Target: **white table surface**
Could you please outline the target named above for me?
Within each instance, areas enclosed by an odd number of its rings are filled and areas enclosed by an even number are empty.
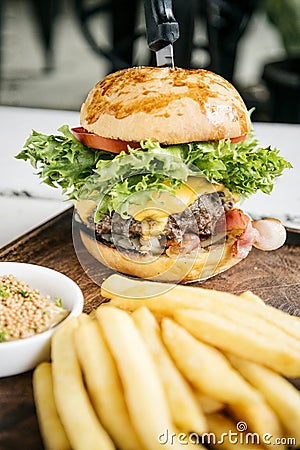
[[[0,142],[1,149],[0,154],[0,201],[1,205],[0,212],[0,247],[1,247],[46,221],[69,207],[71,203],[66,201],[58,190],[40,183],[40,178],[34,175],[35,171],[28,162],[15,159],[14,156],[20,152],[32,129],[48,134],[55,133],[60,126],[66,123],[76,127],[79,122],[79,113],[67,111],[63,111],[10,107],[0,107],[0,121],[1,125]]]
[[[72,127],[79,125],[79,113],[76,112],[1,106],[0,111],[1,132],[0,137],[1,146],[0,157],[0,200],[1,204],[0,213],[0,248],[8,243],[66,209],[70,206],[70,202],[66,201],[58,190],[42,184],[29,163],[13,158],[21,150],[32,129],[48,134],[55,133],[61,125],[68,124]],[[256,217],[265,216],[279,217],[286,224],[300,229],[300,125],[280,124],[254,123],[256,134],[262,145],[270,145],[279,147],[282,155],[292,162],[294,168],[286,171],[278,181],[271,195],[257,194],[242,204],[243,209]]]

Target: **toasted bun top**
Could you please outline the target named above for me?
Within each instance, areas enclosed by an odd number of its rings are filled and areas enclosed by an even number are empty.
[[[218,140],[237,137],[245,134],[249,131],[250,125],[249,116],[245,105],[239,94],[231,84],[219,75],[202,69],[192,70],[177,68],[135,67],[110,74],[97,84],[91,91],[81,109],[80,121],[82,126],[87,130],[103,137],[132,141],[139,141],[149,139],[166,144],[173,144],[197,141]]]

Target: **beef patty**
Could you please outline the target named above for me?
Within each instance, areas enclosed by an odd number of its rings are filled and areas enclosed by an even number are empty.
[[[202,241],[217,233],[216,232],[217,225],[220,221],[225,220],[223,213],[233,208],[234,204],[233,198],[226,199],[223,192],[203,194],[191,205],[187,209],[180,213],[176,213],[169,216],[165,227],[159,238],[163,240],[164,247],[168,247],[172,245],[181,245],[184,236],[188,233],[193,233],[198,235]],[[94,217],[95,209],[89,214],[87,226],[95,233],[96,239],[106,244],[114,246],[116,241],[121,242],[123,247],[127,249],[137,248],[132,245],[132,241],[142,239],[144,232],[142,222],[136,220],[132,217],[128,218],[123,218],[117,213],[109,214],[105,214],[100,222],[94,224]]]

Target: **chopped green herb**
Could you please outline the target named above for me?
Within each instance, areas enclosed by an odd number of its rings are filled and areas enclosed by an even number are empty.
[[[28,298],[29,297],[29,293],[28,292],[24,290],[19,289],[18,288],[17,293],[23,296],[24,298]]]
[[[57,306],[62,307],[63,306],[62,303],[62,299],[58,297],[55,297],[54,300]]]
[[[6,331],[0,331],[0,342],[4,342],[4,336],[5,338]]]
[[[7,288],[8,289],[6,285],[2,284],[0,286],[0,296],[4,298],[8,298],[9,294],[9,292],[7,292]]]

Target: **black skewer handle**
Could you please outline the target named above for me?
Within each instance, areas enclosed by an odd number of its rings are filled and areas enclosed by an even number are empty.
[[[179,26],[173,14],[172,0],[144,0],[145,15],[148,47],[153,51],[157,51],[169,44],[173,44],[179,37]]]

